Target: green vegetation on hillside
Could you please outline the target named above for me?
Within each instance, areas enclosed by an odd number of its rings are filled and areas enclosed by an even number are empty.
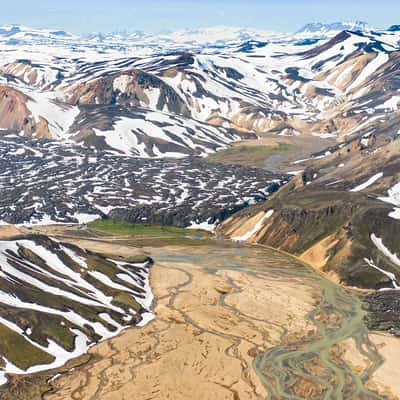
[[[144,224],[137,224],[107,219],[102,220],[97,220],[88,224],[89,229],[104,233],[145,237],[150,237],[189,238],[195,236],[205,238],[210,236],[209,232],[198,230],[188,230],[188,229],[170,226],[163,226]]]
[[[273,146],[257,145],[235,145],[225,150],[220,151],[207,157],[206,160],[225,164],[234,164],[250,166],[263,166],[264,161],[271,155],[276,153],[289,151],[291,148],[290,144],[279,143],[279,145],[274,147]]]
[[[50,363],[54,361],[54,357],[31,344],[22,336],[4,325],[0,325],[0,350],[1,354],[7,354],[8,357],[17,367],[25,370],[32,366]],[[12,358],[9,356],[12,355]]]

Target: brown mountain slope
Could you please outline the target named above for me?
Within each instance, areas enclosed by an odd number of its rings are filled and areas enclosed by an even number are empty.
[[[358,141],[354,141],[323,158],[309,161],[304,171],[274,195],[265,203],[240,212],[224,222],[220,228],[220,233],[230,237],[269,245],[286,251],[298,256],[346,285],[368,288],[393,287],[393,283],[389,276],[370,265],[368,261],[383,270],[400,278],[400,266],[396,259],[383,251],[380,242],[393,255],[400,254],[400,220],[394,218],[392,213],[394,206],[378,199],[387,195],[387,191],[400,181],[399,139],[384,145],[367,151],[360,148]],[[372,184],[366,185],[373,177],[377,178]]]

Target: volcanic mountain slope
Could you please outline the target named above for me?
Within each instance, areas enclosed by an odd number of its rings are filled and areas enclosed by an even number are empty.
[[[69,244],[59,242],[46,236],[32,235],[0,241],[0,320],[1,324],[0,363],[0,375],[2,384],[6,373],[20,375],[60,367],[67,361],[83,354],[93,344],[116,335],[124,328],[145,322],[152,318],[150,311],[152,296],[149,286],[148,277],[151,260],[143,256],[141,260],[111,259]]]
[[[287,181],[287,176],[274,174],[259,169],[206,163],[198,159],[187,158],[182,160],[151,160],[139,158],[117,156],[113,154],[55,142],[22,138],[11,135],[3,135],[0,139],[0,190],[2,194],[0,201],[0,220],[10,223],[84,223],[109,214],[119,219],[127,219],[131,222],[153,222],[161,224],[171,224],[186,227],[195,223],[202,223],[208,221],[211,225],[249,204],[264,200],[274,191]]]
[[[71,130],[77,132],[69,135],[69,139],[88,147],[111,151],[115,154],[134,156],[144,158],[180,158],[193,155],[203,156],[228,147],[231,142],[237,140],[241,137],[233,131],[222,128],[218,128],[175,115],[158,112],[136,107],[132,110],[116,105],[104,105],[98,106],[88,105],[80,107],[79,121],[71,126]]]
[[[400,272],[400,260],[396,254],[400,254],[400,250],[398,238],[400,234],[399,202],[400,163],[399,161],[400,141],[390,135],[391,130],[382,130],[380,135],[368,135],[360,139],[351,140],[307,160],[297,161],[298,174],[291,182],[264,204],[237,214],[222,226],[222,231],[238,240],[246,240],[268,244],[295,254],[344,283],[348,285],[370,288],[398,287]],[[246,220],[246,228],[241,228]]]
[[[49,65],[38,64],[26,59],[20,59],[5,65],[1,68],[1,72],[5,75],[14,77],[30,86],[41,88],[46,88],[51,83],[63,78],[65,71],[63,68],[53,67]]]
[[[1,75],[0,127],[30,136],[39,136],[63,141],[72,140],[87,145],[142,157],[180,157],[190,155],[204,155],[225,147],[233,140],[265,134],[330,136],[340,141],[374,132],[378,134],[382,124],[398,112],[399,99],[397,78],[400,34],[396,31],[344,31],[333,37],[315,39],[312,33],[288,36],[266,35],[264,40],[243,40],[245,36],[238,35],[235,40],[225,40],[218,46],[191,41],[181,41],[179,49],[164,41],[163,51],[154,47],[148,36],[140,35],[128,41],[128,47],[115,48],[111,39],[102,41],[105,52],[91,46],[91,40],[45,31],[35,36],[20,28],[13,34],[11,27],[3,30],[30,42],[37,41],[22,58],[21,48],[8,42],[0,43],[0,52],[5,56],[0,66]],[[132,53],[132,47],[140,42],[146,51]],[[171,125],[180,125],[175,130]]]
[[[113,150],[117,153],[150,158],[170,157],[177,158],[189,155],[203,155],[227,147],[231,141],[238,140],[241,136],[230,130],[222,128],[216,128],[181,116],[148,110],[137,107],[126,107],[110,104],[73,106],[53,99],[53,93],[34,92],[30,89],[23,90],[3,85],[0,89],[0,127],[20,133],[24,135],[64,141],[71,140],[101,149]]]

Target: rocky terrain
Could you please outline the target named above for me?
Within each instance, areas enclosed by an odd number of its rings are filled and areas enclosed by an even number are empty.
[[[368,313],[366,320],[370,329],[377,330],[385,330],[396,336],[400,337],[400,303],[397,291],[382,291],[384,292],[379,292],[368,295],[365,300],[365,308]]]
[[[116,219],[187,227],[202,224],[210,229],[218,222],[249,204],[263,201],[287,181],[288,177],[259,169],[206,163],[200,159],[156,160],[118,156],[112,153],[41,140],[29,140],[12,135],[4,135],[0,136],[0,222],[15,224],[85,223],[108,215]]]
[[[306,162],[296,161],[282,171],[292,175],[305,170],[303,182],[294,185],[306,186],[306,193],[316,190],[348,191],[385,170],[385,178],[378,181],[382,197],[396,184],[396,159],[399,120],[397,71],[400,35],[396,29],[376,31],[360,23],[355,25],[309,26],[292,35],[219,29],[168,35],[162,38],[138,33],[125,36],[82,37],[55,30],[34,30],[24,27],[3,27],[0,32],[0,52],[5,56],[0,63],[0,123],[3,154],[2,187],[4,191],[0,206],[0,220],[11,223],[74,222],[110,214],[113,218],[188,226],[193,223],[220,221],[249,203],[264,200],[286,180],[285,176],[236,167],[206,166],[193,157],[203,157],[229,147],[231,143],[240,140],[284,137],[288,147],[292,137],[298,149],[303,136],[305,142],[329,140],[329,146]],[[55,142],[39,145],[55,154],[53,162],[42,150],[26,151],[27,142],[12,138],[9,133],[28,138],[40,138]],[[280,155],[263,164],[272,168],[279,162]],[[164,176],[155,172],[157,168],[177,171]],[[145,160],[145,159],[187,159],[178,162]],[[81,150],[72,150],[70,142],[79,144]],[[107,171],[109,162],[118,178]],[[125,168],[137,170],[135,179]],[[22,185],[28,185],[29,193],[21,193]],[[32,177],[32,184],[27,184],[26,177]]]

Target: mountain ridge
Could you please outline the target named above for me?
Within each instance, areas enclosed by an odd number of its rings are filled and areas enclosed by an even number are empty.
[[[309,23],[305,25],[295,33],[330,33],[343,31],[347,30],[352,31],[366,31],[366,32],[371,30],[367,22],[361,21],[354,21],[350,22],[334,22],[330,23],[314,22]]]

